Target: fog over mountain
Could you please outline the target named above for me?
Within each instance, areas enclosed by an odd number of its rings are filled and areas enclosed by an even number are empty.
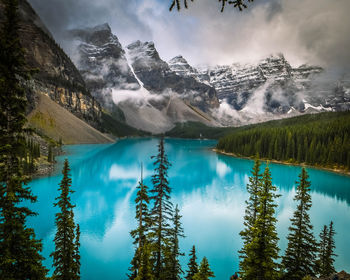
[[[278,0],[256,0],[244,12],[240,12],[229,6],[221,14],[218,1],[208,0],[194,1],[188,10],[183,9],[180,13],[168,11],[170,1],[150,0],[102,0],[98,1],[86,0],[29,0],[54,35],[64,47],[64,42],[61,35],[63,30],[88,26],[92,26],[105,22],[109,23],[114,33],[118,35],[121,43],[124,47],[136,39],[143,41],[154,41],[162,59],[167,61],[179,54],[184,55],[191,65],[204,64],[229,64],[235,62],[254,62],[265,57],[271,53],[282,52],[293,67],[305,63],[322,66],[337,74],[348,70],[350,63],[350,37],[346,35],[350,20],[348,13],[350,9],[350,0],[306,0],[302,1]]]

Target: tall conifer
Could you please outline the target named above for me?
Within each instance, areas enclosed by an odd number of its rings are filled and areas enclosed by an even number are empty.
[[[325,271],[330,275],[336,272],[334,266],[334,261],[335,261],[334,257],[338,256],[334,253],[335,247],[335,243],[334,239],[335,231],[333,226],[333,222],[331,220],[329,227],[328,235],[327,239],[326,256]]]
[[[152,242],[154,266],[154,275],[156,279],[160,279],[164,278],[164,264],[165,254],[168,248],[168,244],[172,231],[171,227],[172,213],[173,213],[172,206],[170,199],[171,188],[169,187],[168,176],[167,172],[170,165],[164,149],[164,138],[161,138],[158,145],[158,155],[151,158],[155,158],[154,167],[155,172],[152,178],[153,187],[151,191],[152,195],[153,207],[150,213],[151,225],[149,235]]]
[[[328,272],[326,271],[327,255],[328,235],[328,228],[325,224],[319,236],[320,237],[320,241],[318,244],[318,257],[316,263],[316,274],[317,274],[321,277],[326,277],[328,276]]]
[[[21,159],[25,150],[24,125],[26,121],[25,113],[27,103],[24,89],[21,84],[21,79],[28,79],[28,72],[25,68],[24,54],[20,42],[18,33],[19,27],[18,0],[1,0],[0,4],[4,7],[0,33],[0,279],[44,279],[47,271],[42,264],[43,258],[40,254],[42,247],[41,242],[35,238],[34,230],[26,226],[26,218],[36,214],[22,204],[26,201],[35,202],[36,198],[29,187],[25,186],[30,179],[23,174]]]
[[[297,208],[292,218],[290,219],[292,224],[289,228],[288,245],[284,256],[282,262],[285,272],[284,279],[301,279],[307,275],[314,276],[316,252],[317,251],[316,242],[312,231],[313,227],[310,221],[310,218],[308,213],[312,205],[310,190],[310,184],[306,170],[302,167],[302,171],[299,178],[298,184],[294,200],[297,201]]]
[[[179,243],[179,237],[185,237],[183,229],[181,222],[181,218],[180,211],[176,204],[173,220],[173,228],[168,242],[168,246],[167,253],[165,258],[166,272],[166,278],[169,280],[182,280],[180,275],[184,273],[183,272],[179,259],[179,256],[183,256],[184,254],[180,252]]]
[[[247,255],[246,250],[252,240],[253,236],[252,237],[253,232],[252,229],[255,223],[257,215],[259,203],[259,192],[261,188],[261,179],[262,175],[260,173],[260,166],[261,164],[258,158],[257,160],[256,158],[253,169],[249,178],[249,182],[247,185],[247,190],[249,197],[246,203],[246,207],[244,219],[244,224],[245,228],[239,233],[242,237],[243,241],[243,248],[239,251],[240,255],[240,269],[243,274],[249,269],[249,264],[245,262],[247,262]]]
[[[275,209],[276,207],[275,200],[278,196],[276,193],[276,187],[272,185],[271,176],[268,166],[263,173],[261,188],[258,193],[259,200],[258,203],[258,209],[255,222],[252,228],[252,238],[250,243],[246,247],[245,270],[241,272],[242,279],[250,280],[251,279],[277,279],[278,275],[277,271],[278,265],[276,261],[278,257],[278,245],[277,247],[278,238],[276,230],[276,224]]]
[[[204,257],[201,262],[199,269],[199,271],[194,275],[193,280],[209,280],[210,278],[214,278],[215,276],[213,272],[210,268],[209,263],[206,257]]]
[[[190,252],[190,261],[189,259],[187,274],[185,278],[187,280],[193,280],[194,275],[198,272],[198,268],[196,252],[196,251],[194,244]]]
[[[61,211],[56,214],[56,225],[57,229],[54,240],[55,244],[55,250],[51,255],[53,258],[53,264],[54,268],[53,279],[65,280],[80,279],[80,260],[77,256],[78,251],[80,230],[77,228],[77,235],[75,231],[76,227],[74,221],[74,216],[73,209],[75,206],[71,201],[70,195],[74,192],[71,189],[71,185],[72,181],[69,172],[70,170],[67,158],[64,163],[64,166],[62,171],[63,177],[59,187],[60,195],[56,198],[57,202],[53,205],[59,207]]]
[[[129,279],[136,279],[145,280],[153,278],[151,265],[150,260],[151,248],[149,243],[147,239],[147,234],[150,223],[148,209],[149,199],[148,192],[148,188],[143,182],[143,168],[141,164],[141,178],[138,186],[137,187],[137,195],[135,200],[136,206],[136,213],[135,217],[138,225],[136,229],[130,232],[131,235],[134,240],[135,249],[135,253],[133,258],[131,262],[131,266],[129,269],[130,273],[128,276]]]

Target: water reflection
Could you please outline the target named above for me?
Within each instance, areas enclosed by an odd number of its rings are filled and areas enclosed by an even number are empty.
[[[126,139],[112,145],[97,145],[69,146],[67,151],[72,167],[73,186],[76,191],[72,198],[77,204],[75,213],[82,230],[82,280],[99,279],[124,279],[133,253],[132,242],[128,232],[135,227],[134,210],[135,189],[139,178],[139,166],[142,161],[145,169],[145,183],[149,185],[153,169],[151,156],[157,153],[157,139]],[[173,189],[172,200],[179,205],[182,215],[186,238],[181,241],[181,248],[187,255],[193,243],[197,246],[199,259],[206,255],[218,279],[227,279],[238,267],[238,251],[242,244],[239,233],[242,228],[244,211],[244,202],[247,198],[246,185],[253,164],[251,160],[238,159],[213,153],[208,149],[216,144],[212,141],[167,139],[165,147],[172,165],[169,172],[170,184]],[[350,178],[314,169],[309,169],[312,186],[313,207],[310,213],[317,235],[323,225],[333,219],[337,233],[336,238],[338,255],[336,267],[350,270],[350,262],[346,257],[350,242],[345,236],[350,226],[350,211],[349,207],[350,195]],[[48,256],[53,249],[54,217],[56,210],[51,206],[57,194],[57,187],[60,179],[59,175],[35,180],[31,184],[40,201],[33,207],[40,215],[30,220],[40,238],[44,240],[44,252],[47,266],[52,265]],[[289,219],[294,210],[294,184],[300,171],[299,167],[270,164],[273,180],[282,195],[279,199],[278,214],[278,229],[282,253],[286,245],[285,238],[289,224]],[[184,267],[188,260],[187,256],[182,259]]]

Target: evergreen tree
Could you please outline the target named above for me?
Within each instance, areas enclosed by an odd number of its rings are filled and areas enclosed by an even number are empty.
[[[253,227],[252,228],[252,240],[246,247],[246,256],[244,261],[245,265],[245,270],[241,272],[242,279],[277,279],[278,275],[277,270],[278,264],[275,262],[278,257],[278,245],[277,247],[278,238],[276,228],[275,208],[276,208],[275,200],[278,196],[276,193],[276,187],[272,185],[270,172],[267,166],[263,174],[261,188],[258,193],[259,200],[258,203],[258,209],[256,219]]]
[[[74,217],[73,208],[76,206],[72,204],[70,196],[73,192],[71,189],[71,183],[72,183],[69,172],[70,170],[67,158],[64,163],[64,166],[62,171],[63,177],[59,187],[60,195],[56,198],[57,202],[53,205],[59,207],[61,211],[56,214],[56,225],[57,229],[54,240],[55,244],[55,250],[51,255],[53,258],[53,265],[55,268],[53,275],[53,279],[65,280],[80,279],[80,257],[76,256],[79,254],[79,239],[80,231],[77,227],[77,235],[75,231],[76,227],[74,221]]]
[[[328,275],[328,273],[326,269],[327,257],[328,234],[328,228],[325,224],[324,226],[319,236],[320,236],[320,241],[318,245],[318,258],[316,262],[316,270],[317,274],[321,277],[327,277]]]
[[[213,272],[214,271],[211,271],[208,261],[206,257],[204,257],[201,262],[199,269],[199,271],[194,275],[193,280],[209,280],[209,278],[214,278],[215,276]]]
[[[183,232],[183,228],[180,220],[182,216],[181,216],[179,212],[178,205],[176,205],[173,221],[174,228],[172,229],[172,233],[169,239],[167,254],[165,259],[167,279],[170,280],[179,280],[181,279],[180,275],[184,273],[183,272],[179,259],[179,256],[183,256],[184,254],[180,252],[179,243],[179,237],[185,237]]]
[[[328,235],[327,240],[326,254],[325,271],[327,273],[327,277],[328,276],[336,272],[334,266],[334,257],[338,256],[334,253],[335,247],[335,243],[334,238],[335,232],[333,227],[333,223],[331,220],[329,227]]]
[[[28,78],[28,72],[25,68],[24,54],[20,42],[18,33],[19,27],[18,0],[1,0],[3,8],[0,35],[0,279],[45,279],[47,271],[42,264],[43,258],[40,254],[42,247],[41,242],[35,238],[34,230],[26,226],[26,217],[36,215],[22,203],[27,201],[35,202],[36,198],[32,193],[30,188],[25,185],[30,181],[28,177],[23,175],[21,157],[25,148],[25,140],[24,135],[26,131],[24,127],[26,120],[25,114],[27,102],[25,92],[20,81]]]
[[[137,229],[130,232],[131,235],[134,240],[134,244],[136,247],[134,256],[131,262],[131,266],[129,269],[130,273],[128,276],[129,279],[149,279],[153,277],[151,274],[150,257],[150,247],[149,243],[147,239],[147,233],[150,222],[149,217],[148,209],[149,199],[148,192],[148,188],[143,182],[143,168],[141,164],[141,179],[137,188],[138,192],[135,200],[136,206],[136,213],[135,217],[137,221],[138,225]]]
[[[158,155],[151,158],[155,158],[154,167],[155,165],[155,173],[152,177],[153,188],[150,192],[154,195],[151,198],[154,203],[151,212],[150,211],[151,225],[149,235],[153,249],[154,275],[156,279],[160,279],[164,278],[164,264],[165,254],[168,249],[168,245],[172,230],[170,224],[172,217],[172,204],[170,201],[170,197],[171,189],[169,185],[167,172],[170,165],[164,149],[164,138],[161,138],[158,147]]]
[[[49,163],[53,162],[53,156],[52,147],[53,146],[49,145],[48,150],[48,162],[51,162]]]
[[[80,236],[81,232],[80,231],[80,227],[77,223],[75,236],[74,251],[74,265],[75,263],[73,274],[74,272],[75,278],[73,279],[78,280],[80,279],[80,265],[81,267],[80,258]]]
[[[135,280],[156,280],[156,279],[153,274],[151,258],[152,248],[151,244],[146,240],[144,244],[143,245],[142,250],[140,254],[141,258],[141,260],[138,267],[137,274]]]
[[[289,227],[288,244],[285,254],[282,260],[282,264],[285,271],[284,279],[301,279],[307,275],[314,276],[316,252],[317,251],[316,242],[312,231],[313,227],[310,222],[310,218],[308,213],[312,205],[310,190],[310,184],[306,170],[303,167],[300,176],[299,174],[299,179],[295,197],[294,200],[297,201],[297,208],[291,220],[292,225]]]
[[[198,273],[198,265],[196,259],[197,259],[196,254],[196,250],[194,244],[190,252],[190,261],[189,259],[187,274],[185,278],[187,280],[193,280],[194,275],[197,273]]]
[[[245,228],[239,233],[242,237],[243,241],[243,248],[239,251],[240,255],[240,269],[243,274],[249,269],[249,264],[246,263],[247,259],[247,248],[251,242],[253,237],[252,235],[253,233],[252,229],[255,223],[257,215],[258,209],[259,203],[258,205],[259,199],[259,192],[261,188],[261,179],[262,175],[260,173],[260,166],[261,164],[258,158],[255,162],[253,169],[251,177],[249,177],[249,182],[247,185],[247,191],[249,195],[249,199],[246,202],[246,207],[244,219],[244,224]]]

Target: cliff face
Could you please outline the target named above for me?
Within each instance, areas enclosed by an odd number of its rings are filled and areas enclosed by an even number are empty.
[[[36,106],[36,94],[44,94],[71,112],[78,117],[86,121],[94,127],[100,127],[101,123],[101,107],[89,93],[86,89],[84,81],[79,72],[69,58],[55,41],[50,33],[30,5],[26,0],[19,0],[20,27],[19,34],[22,45],[25,50],[25,56],[27,64],[30,69],[35,69],[36,73],[32,75],[32,80],[26,83],[28,89],[29,111],[33,110]],[[3,10],[3,4],[0,4],[0,11]]]
[[[219,104],[214,88],[191,77],[185,77],[178,75],[170,69],[167,63],[161,59],[153,43],[136,41],[125,48],[123,48],[118,39],[112,32],[108,24],[103,24],[90,28],[69,30],[67,36],[73,46],[69,51],[73,54],[74,60],[88,88],[106,111],[110,112],[113,117],[134,127],[155,133],[163,132],[173,127],[176,122],[198,121],[211,125],[217,125],[207,113],[213,108],[217,108]]]
[[[140,87],[128,63],[123,49],[117,37],[112,33],[108,24],[104,24],[91,28],[70,30],[67,35],[67,39],[75,43],[77,46],[74,62],[78,67],[87,87],[99,103],[117,119],[124,121],[123,114],[113,101],[113,96],[112,89],[129,90],[138,90]]]
[[[219,103],[216,91],[213,87],[190,76],[184,75],[180,75],[171,69],[167,63],[161,59],[155,47],[153,42],[143,42],[137,41],[127,46],[127,49],[131,64],[135,72],[135,73],[142,82],[144,87],[148,90],[161,95],[165,90],[169,89],[181,96],[181,97],[192,105],[198,108],[204,112],[209,112],[210,109],[218,107]]]
[[[197,71],[196,78],[213,86],[216,90],[220,100],[225,100],[236,110],[240,110],[244,109],[248,102],[252,98],[255,91],[264,86],[263,98],[261,98],[264,102],[263,107],[268,112],[282,114],[286,113],[293,107],[300,111],[304,110],[304,105],[298,94],[310,85],[314,77],[322,73],[323,69],[316,66],[308,66],[304,65],[298,68],[293,68],[281,53],[276,55],[272,55],[260,61],[256,64],[241,64],[237,63],[230,65],[217,66],[209,68],[203,68]],[[189,75],[194,76],[193,72],[191,73],[183,72],[182,75]]]

